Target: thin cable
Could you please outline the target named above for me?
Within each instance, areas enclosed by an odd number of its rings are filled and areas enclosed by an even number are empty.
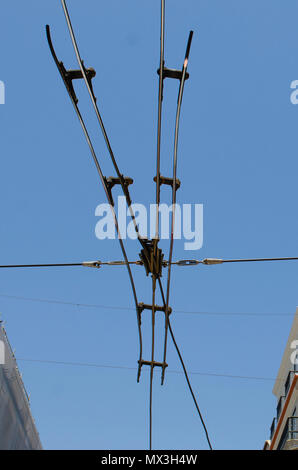
[[[36,268],[47,267],[70,267],[83,266],[83,263],[61,263],[57,264],[38,264],[18,265],[0,265],[0,268],[33,268],[38,267]]]
[[[169,300],[170,294],[171,272],[171,266],[173,253],[175,222],[175,213],[177,185],[177,168],[178,146],[179,129],[181,110],[182,101],[187,69],[189,55],[193,34],[192,30],[189,35],[186,51],[185,58],[183,65],[177,105],[175,130],[174,145],[173,174],[172,199],[172,211],[171,234],[170,246],[168,264],[167,286],[166,295],[165,320],[165,327],[164,350],[163,363],[166,364],[167,345],[167,341],[169,318]],[[165,372],[165,368],[163,366],[161,382],[163,385]]]
[[[27,358],[17,357],[16,358],[17,361],[37,363],[45,364],[62,365],[80,367],[88,367],[109,369],[124,370],[136,371],[138,369],[135,367],[124,366],[116,365],[111,365],[95,363],[86,363],[70,361],[47,360]],[[234,375],[230,374],[224,374],[203,372],[193,371],[189,371],[188,374],[191,375],[197,375],[204,376],[221,378],[238,379],[244,380],[265,381],[269,381],[271,382],[276,380],[285,381],[282,379],[277,379],[269,377],[251,376]],[[180,375],[185,373],[183,371],[175,370],[168,370],[168,373]]]
[[[189,379],[188,375],[183,359],[176,341],[174,335],[173,330],[172,330],[170,321],[168,318],[168,324],[171,336],[174,344],[181,363],[188,386],[190,391],[198,413],[205,432],[207,441],[209,446],[210,450],[212,450],[212,446],[210,441],[208,432],[203,418],[199,407],[195,396],[191,385]],[[162,298],[164,304],[165,306],[165,298],[162,284],[159,278],[159,285]]]
[[[78,308],[108,309],[114,310],[135,311],[135,307],[123,306],[116,306],[96,304],[75,303],[75,302],[36,298],[27,297],[4,294],[0,293],[0,297],[10,299],[22,301],[36,302],[52,304],[65,305],[72,306]],[[283,313],[243,312],[213,312],[195,311],[177,310],[173,310],[173,313],[180,314],[196,315],[207,316],[237,316],[266,317],[294,317],[298,314],[287,313]]]
[[[227,263],[244,262],[256,262],[275,261],[283,261],[298,260],[298,257],[283,257],[281,258],[265,258],[247,259],[238,259],[222,260],[223,263]]]

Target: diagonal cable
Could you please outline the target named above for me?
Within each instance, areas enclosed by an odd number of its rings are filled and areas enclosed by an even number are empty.
[[[210,450],[213,450],[212,447],[209,436],[208,431],[201,412],[194,393],[188,376],[187,370],[182,357],[180,350],[176,341],[175,338],[169,319],[168,320],[168,324],[171,336],[179,358],[183,369],[186,381],[194,402],[196,408],[200,418],[200,420],[204,429],[206,437]],[[163,287],[160,279],[158,280],[160,291],[164,305],[165,305],[165,297]]]

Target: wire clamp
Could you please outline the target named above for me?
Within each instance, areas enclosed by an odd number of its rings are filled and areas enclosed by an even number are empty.
[[[82,263],[82,266],[96,268],[100,269],[98,268],[100,268],[102,263],[100,262],[102,261],[86,261]]]
[[[153,306],[149,304],[145,304],[141,302],[141,303],[138,304],[138,315],[140,325],[141,323],[141,315],[144,310],[148,310],[152,311],[153,307]],[[156,305],[155,304],[154,309],[156,313],[157,311],[166,313],[166,307],[164,306],[160,306]],[[169,316],[172,312],[172,308],[170,307],[169,306],[167,312]]]
[[[112,195],[112,188],[116,185],[122,185],[126,198],[128,206],[132,205],[131,204],[131,201],[129,193],[128,188],[129,185],[133,184],[133,179],[129,177],[124,177],[122,174],[120,178],[111,176],[107,178],[106,177],[104,178],[109,195],[112,201],[114,207],[114,201]]]
[[[75,104],[79,103],[73,85],[73,80],[80,79],[84,79],[83,74],[81,70],[67,70],[64,66],[63,62],[58,60],[56,53],[53,46],[50,31],[49,25],[47,25],[46,30],[47,38],[52,55],[55,62],[58,68],[63,80],[70,95]],[[86,76],[89,85],[93,93],[92,79],[96,76],[96,71],[92,68],[85,68],[83,60],[82,59],[81,64]]]
[[[163,67],[163,77],[164,79],[167,78],[177,79],[181,81],[182,80],[183,72],[184,71],[174,69],[170,69],[165,67]],[[185,79],[186,81],[189,77],[189,73],[187,72],[186,72]],[[157,71],[157,74],[160,75],[160,67]]]
[[[139,254],[141,262],[142,262],[145,268],[147,277],[150,273],[156,278],[162,277],[162,269],[164,265],[163,261],[164,255],[161,249],[157,248],[155,241],[146,239],[142,239],[144,247]]]
[[[162,185],[163,184],[171,186],[173,189],[174,183],[174,182],[173,178],[165,177],[161,176],[159,177],[160,185]],[[178,179],[176,179],[176,188],[174,189],[178,190],[180,188],[181,184],[180,180]],[[157,182],[157,176],[156,176],[153,178],[154,182]]]
[[[147,365],[151,367],[159,367],[164,368],[168,367],[168,365],[167,363],[163,363],[155,361],[151,361],[141,360],[139,361],[138,362],[140,367],[144,366],[142,365]]]

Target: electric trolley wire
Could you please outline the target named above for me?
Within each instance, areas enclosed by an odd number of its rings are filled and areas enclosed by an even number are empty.
[[[152,450],[152,420],[153,418],[152,413],[153,391],[153,386],[154,364],[155,341],[155,305],[156,283],[156,279],[154,275],[152,277],[152,334],[151,357],[150,378],[150,382],[149,405],[149,449]]]
[[[156,273],[157,269],[156,262],[158,249],[159,233],[159,215],[160,193],[160,164],[161,142],[162,111],[164,71],[164,53],[165,31],[165,0],[161,0],[161,10],[160,41],[160,56],[159,79],[158,106],[157,140],[157,152],[156,175],[156,225],[154,242],[153,247],[153,253],[154,273],[152,273],[152,335],[151,356],[150,379],[149,404],[149,449],[152,450],[152,413],[153,391],[154,360],[155,338],[155,304],[156,282],[159,277]]]
[[[133,294],[137,319],[140,351],[139,358],[138,381],[140,374],[141,367],[145,363],[150,365],[150,394],[149,445],[152,450],[152,403],[154,367],[159,364],[162,368],[161,382],[163,385],[166,365],[168,328],[169,330],[183,368],[184,373],[207,437],[208,445],[212,449],[206,427],[189,381],[188,375],[169,320],[170,309],[169,304],[171,281],[171,268],[173,264],[184,266],[203,264],[220,264],[229,262],[282,260],[284,258],[268,259],[236,260],[222,260],[209,258],[202,261],[194,260],[183,260],[176,262],[172,262],[174,239],[176,193],[178,188],[177,167],[179,127],[182,101],[185,81],[188,77],[187,71],[188,59],[192,40],[193,32],[190,32],[184,62],[181,72],[166,69],[164,63],[165,19],[165,0],[161,0],[160,58],[158,104],[157,143],[156,186],[156,229],[154,241],[146,240],[140,237],[139,230],[131,203],[128,187],[132,180],[124,178],[119,169],[97,104],[91,81],[95,74],[94,69],[86,69],[80,54],[67,6],[66,0],[61,0],[62,6],[70,36],[80,70],[67,71],[57,57],[52,44],[49,26],[46,27],[49,46],[54,60],[70,97],[89,147],[108,201],[111,208],[124,262],[84,262],[79,264],[33,265],[12,265],[0,266],[0,268],[67,266],[79,266],[100,267],[105,264],[122,264],[126,265]],[[180,85],[178,95],[175,127],[172,187],[172,202],[173,206],[171,226],[171,235],[168,261],[159,266],[159,255],[163,260],[163,255],[158,248],[159,236],[159,215],[160,193],[161,178],[160,170],[162,116],[162,108],[164,79],[166,76],[180,79]],[[110,157],[118,178],[113,178],[109,182],[104,176],[83,118],[78,106],[78,101],[72,83],[74,78],[82,78],[87,88]],[[130,264],[145,265],[146,271],[152,273],[152,338],[151,361],[142,361],[142,350],[141,309],[138,300],[133,276]],[[120,184],[127,203],[137,237],[144,250],[140,254],[142,262],[129,262],[121,234],[116,214],[111,190],[114,184]],[[163,362],[159,363],[155,362],[155,312],[160,308],[155,305],[157,280],[158,281],[163,299],[165,316],[165,326]],[[162,267],[168,267],[167,280],[166,299],[160,279]],[[169,184],[169,177],[166,182]]]
[[[157,153],[156,176],[156,231],[155,238],[157,243],[159,236],[159,215],[160,193],[160,167],[161,145],[161,138],[162,116],[163,87],[164,85],[164,63],[165,65],[164,56],[165,32],[165,0],[161,0],[161,15],[160,38],[160,56],[159,79],[158,108],[158,114],[157,137]]]
[[[164,350],[163,362],[165,365],[167,350],[167,339],[169,319],[169,300],[170,294],[171,272],[171,265],[172,261],[174,240],[175,220],[176,193],[177,191],[177,169],[178,147],[179,127],[182,101],[187,69],[189,55],[193,34],[192,30],[189,35],[186,51],[184,63],[183,62],[182,75],[178,96],[175,127],[174,148],[173,171],[172,198],[172,212],[170,248],[169,253],[166,296],[165,313],[165,327]],[[165,372],[165,368],[163,366],[161,382],[163,385]]]
[[[139,355],[141,361],[142,355],[142,336],[138,311],[138,301],[135,284],[128,260],[121,234],[112,198],[108,190],[106,181],[104,177],[99,163],[90,137],[76,101],[66,80],[62,68],[64,64],[59,63],[52,43],[49,26],[47,24],[46,29],[48,42],[54,61],[59,71],[67,90],[76,113],[80,123],[87,142],[99,175],[103,187],[113,215],[114,222],[118,236],[120,247],[126,264],[130,282],[136,309],[137,320],[139,339],[139,346],[140,350]],[[86,76],[84,67],[80,64],[83,69],[83,76]]]
[[[123,175],[121,174],[114,155],[100,112],[97,104],[97,100],[94,93],[93,89],[88,80],[85,67],[81,57],[71,21],[69,12],[67,7],[66,0],[61,0],[62,5],[64,13],[68,28],[75,53],[82,75],[96,115],[98,121],[113,165],[116,172],[126,200],[134,226],[136,232],[140,243],[145,249],[145,244],[140,236],[138,227],[133,210],[131,206],[131,200],[129,194],[128,189],[124,181]]]

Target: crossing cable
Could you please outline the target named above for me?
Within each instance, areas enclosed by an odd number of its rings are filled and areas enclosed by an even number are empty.
[[[80,362],[56,360],[35,359],[31,358],[16,357],[16,361],[22,361],[27,362],[47,364],[60,365],[74,366],[81,367],[90,367],[108,369],[128,370],[133,371],[137,370],[136,367],[125,366],[121,365],[117,365],[105,364]],[[280,379],[271,377],[250,376],[238,375],[226,374],[198,371],[189,371],[188,374],[191,375],[195,375],[211,377],[225,378],[246,380],[265,381],[284,381],[284,379]],[[184,374],[179,370],[168,370],[168,373],[173,374]]]
[[[172,261],[174,240],[175,220],[176,192],[177,194],[177,169],[178,147],[179,128],[182,102],[184,88],[186,77],[189,54],[193,35],[193,31],[190,31],[183,65],[177,104],[176,119],[175,129],[174,146],[173,171],[172,200],[171,235],[168,265],[167,284],[166,297],[165,310],[165,327],[164,350],[163,363],[166,364],[167,343],[167,339],[169,320],[169,300],[170,294],[171,272],[171,265]],[[165,368],[163,366],[162,373],[161,382],[163,385],[165,372]]]
[[[82,266],[85,264],[81,263],[60,263],[58,264],[38,264],[18,265],[0,265],[0,268],[31,268],[38,267],[36,268],[47,267],[69,267]]]
[[[0,268],[31,268],[38,267],[36,268],[45,267],[74,267],[79,266],[100,268],[102,266],[124,266],[128,265],[143,266],[143,262],[141,260],[133,261],[124,261],[120,260],[108,261],[93,260],[91,261],[87,261],[72,263],[60,263],[26,264],[4,265],[0,265]],[[163,266],[166,267],[170,265],[183,267],[188,266],[192,266],[200,264],[209,265],[213,265],[226,263],[243,262],[254,262],[277,261],[285,261],[298,260],[298,257],[284,257],[280,258],[265,258],[243,259],[231,259],[227,260],[214,258],[206,258],[202,260],[198,260],[194,259],[190,260],[183,260],[175,261],[170,263],[167,260],[163,261]]]
[[[142,335],[140,321],[138,303],[139,305],[134,281],[124,245],[122,238],[114,205],[114,203],[105,178],[103,174],[89,134],[86,126],[78,106],[78,100],[75,94],[72,86],[72,82],[67,79],[68,76],[66,71],[62,62],[59,62],[52,43],[49,24],[46,29],[47,38],[51,53],[67,90],[76,113],[80,123],[87,142],[103,187],[112,212],[121,250],[126,264],[135,304],[137,319],[137,323],[139,339],[139,360],[142,361]],[[81,62],[80,63],[82,74],[86,80],[86,71]],[[93,71],[89,69],[89,74]],[[90,74],[89,79],[90,81]]]
[[[190,382],[185,364],[184,363],[180,350],[177,343],[172,329],[170,320],[168,318],[168,326],[172,340],[176,349],[179,358],[184,372],[185,378],[186,380],[196,408],[200,418],[200,420],[204,429],[206,437],[210,450],[213,450],[210,440],[207,428],[202,415]],[[160,278],[158,282],[159,284],[160,291],[162,298],[162,300],[165,306],[166,301],[163,288]]]
[[[51,304],[70,306],[78,308],[97,309],[106,309],[110,310],[119,311],[123,310],[126,311],[135,310],[135,307],[123,306],[117,306],[98,304],[90,304],[67,301],[41,298],[20,296],[0,293],[0,298],[22,301],[35,302]],[[228,312],[194,311],[178,310],[174,309],[172,313],[182,314],[208,316],[230,316],[237,317],[246,316],[255,318],[268,317],[290,317],[295,318],[298,314],[296,313],[275,313],[253,312]],[[22,265],[17,267],[24,267]]]
[[[132,265],[141,265],[141,261],[110,261],[104,262],[97,260],[95,261],[85,261],[78,263],[65,263],[43,264],[32,264],[4,265],[0,265],[0,268],[27,268],[58,267],[76,267],[80,266],[87,267],[99,268],[102,266],[111,265],[109,266]]]
[[[206,265],[215,265],[227,263],[250,262],[256,262],[279,261],[285,261],[298,260],[298,257],[279,257],[277,258],[261,258],[239,259],[226,259],[210,258],[206,258],[202,260],[181,260],[174,262],[165,262],[171,265],[186,266],[193,266],[201,264]]]

